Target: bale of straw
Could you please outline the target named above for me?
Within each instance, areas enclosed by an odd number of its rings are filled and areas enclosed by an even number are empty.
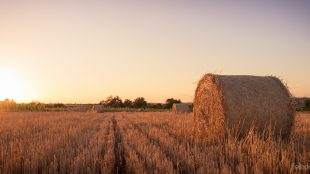
[[[175,113],[181,113],[190,112],[190,108],[189,105],[182,103],[174,103],[172,107],[172,111]]]
[[[239,133],[240,136],[245,135],[251,127],[254,127],[255,131],[262,134],[266,129],[271,127],[276,135],[280,135],[284,138],[289,136],[291,131],[294,120],[294,109],[293,107],[290,93],[287,88],[278,78],[270,76],[263,77],[257,76],[234,75],[234,76],[223,75],[205,74],[199,82],[195,92],[194,107],[194,112],[195,132],[201,137],[208,139],[212,139],[224,135],[225,130],[232,130],[238,127],[240,128]]]
[[[93,108],[95,111],[99,113],[104,112],[104,105],[94,105]]]

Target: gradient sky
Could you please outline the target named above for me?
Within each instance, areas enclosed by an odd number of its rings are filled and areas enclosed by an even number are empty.
[[[304,0],[222,1],[205,1],[165,0],[147,1],[138,0],[132,1],[75,1],[71,0],[53,1],[23,1],[5,0],[0,2],[0,71],[13,72],[15,78],[19,79],[21,97],[16,97],[18,101],[26,102],[34,100],[45,102],[59,102],[96,103],[110,95],[118,95],[124,98],[133,99],[142,95],[148,102],[164,102],[167,98],[174,97],[185,102],[192,101],[197,83],[204,73],[266,75],[273,75],[278,76],[286,82],[295,96],[310,96],[310,82],[308,76],[310,72],[310,1]]]

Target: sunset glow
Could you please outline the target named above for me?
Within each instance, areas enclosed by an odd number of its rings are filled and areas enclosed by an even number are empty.
[[[264,1],[198,1],[137,1],[133,2],[125,1],[65,1],[31,1],[17,3],[9,1],[0,1],[0,99],[11,98],[22,101],[38,100],[43,102],[96,103],[110,95],[118,95],[124,98],[132,99],[142,96],[151,102],[162,102],[171,97],[187,102],[193,101],[194,92],[198,81],[204,73],[259,75],[275,75],[287,82],[293,94],[299,97],[310,96],[310,82],[308,78],[310,62],[310,19],[310,1]],[[1,70],[7,68],[11,70]]]
[[[9,70],[1,69],[0,70],[0,100],[9,99],[13,99],[19,101],[26,99],[24,98],[26,94],[22,92],[25,87],[25,84],[23,84],[23,80],[19,78],[17,74],[14,72]]]

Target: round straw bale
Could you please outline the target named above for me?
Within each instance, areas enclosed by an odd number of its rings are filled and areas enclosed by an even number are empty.
[[[175,113],[183,113],[190,112],[190,108],[188,104],[182,103],[174,103],[172,107],[172,111]]]
[[[259,133],[263,133],[268,127],[273,129],[275,135],[280,135],[287,138],[290,134],[294,119],[294,109],[291,100],[291,94],[278,78],[270,76],[263,77],[257,76],[233,75],[234,76],[222,75],[206,74],[199,82],[195,92],[194,107],[194,114],[195,130],[201,138],[213,139],[222,135],[227,129],[232,130],[240,128],[239,133],[240,137],[246,134],[252,126]]]

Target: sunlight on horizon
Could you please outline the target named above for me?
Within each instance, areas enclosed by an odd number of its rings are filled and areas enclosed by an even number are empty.
[[[0,68],[0,101],[7,99],[12,100],[19,102],[28,102],[34,97],[32,92],[30,92],[30,84],[28,84],[22,75],[17,72],[19,71],[15,71],[11,69],[4,68]]]
[[[133,99],[137,97],[143,97],[150,102],[164,102],[168,98],[180,99],[185,102],[192,102],[197,82],[205,73],[217,73],[229,75],[255,75],[259,76],[272,75],[282,78],[287,82],[293,94],[298,97],[310,97],[310,82],[308,78],[310,62],[310,19],[310,1],[245,1],[241,0],[233,1],[137,1],[133,2],[125,1],[33,1],[16,3],[9,1],[0,1],[0,78],[0,100],[11,98],[20,102],[29,102],[34,100],[42,102],[85,103],[96,103],[111,95],[117,95],[125,99]]]

